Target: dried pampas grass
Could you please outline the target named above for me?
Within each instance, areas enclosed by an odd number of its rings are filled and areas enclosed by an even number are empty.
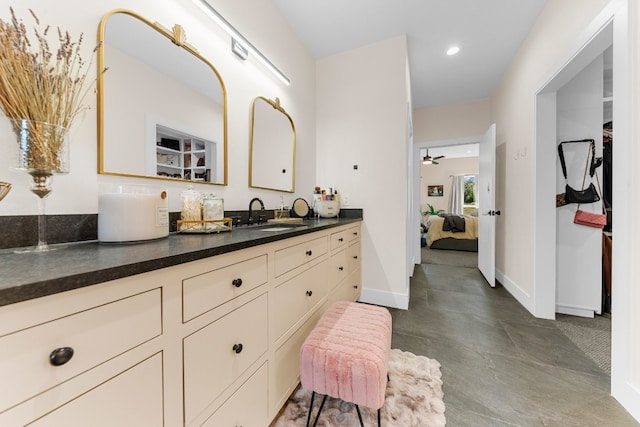
[[[26,25],[16,17],[14,10],[10,7],[11,17],[9,21],[0,20],[0,107],[5,115],[11,120],[15,133],[20,136],[20,128],[25,126],[24,121],[28,122],[33,134],[29,136],[30,143],[43,145],[37,152],[49,151],[54,153],[58,151],[54,145],[62,145],[64,141],[45,141],[38,134],[37,129],[41,128],[43,123],[68,129],[80,112],[88,107],[82,103],[91,88],[84,86],[89,65],[81,57],[82,34],[75,42],[68,33],[57,28],[58,49],[53,50],[48,43],[50,26],[41,29],[39,18],[31,9],[30,12],[35,22],[34,31],[34,41],[30,40]]]

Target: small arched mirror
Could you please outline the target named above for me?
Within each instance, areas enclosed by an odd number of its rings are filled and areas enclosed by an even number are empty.
[[[100,22],[99,33],[98,70],[106,70],[98,75],[98,105],[99,173],[150,178],[195,181],[205,183],[227,185],[226,89],[218,71],[191,46],[187,43],[184,30],[176,24],[171,31],[129,10],[117,9],[106,14]]]
[[[286,192],[295,192],[295,151],[296,139],[294,122],[281,105],[279,99],[272,100],[262,97],[257,97],[252,101],[251,116],[249,171],[249,186]]]

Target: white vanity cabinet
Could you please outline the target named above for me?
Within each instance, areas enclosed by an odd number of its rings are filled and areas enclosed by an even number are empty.
[[[339,226],[70,291],[0,307],[0,379],[0,426],[40,425],[50,427],[73,425],[265,427],[273,420],[299,383],[299,353],[302,343],[330,302],[337,299],[357,299],[353,284],[360,285],[360,253],[359,222]],[[65,362],[56,367],[49,362],[51,353],[67,347],[73,348],[73,357],[60,350],[54,358]]]

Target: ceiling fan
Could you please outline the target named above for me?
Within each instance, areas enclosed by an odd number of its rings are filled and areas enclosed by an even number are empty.
[[[446,156],[442,155],[434,157],[429,156],[428,151],[429,150],[426,150],[426,154],[422,157],[422,163],[426,165],[434,164],[436,165],[440,163],[436,161],[445,157]]]

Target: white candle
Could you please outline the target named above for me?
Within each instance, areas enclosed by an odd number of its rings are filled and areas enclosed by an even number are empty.
[[[107,193],[99,195],[98,224],[98,240],[105,242],[120,242],[146,240],[164,237],[169,235],[168,205],[166,196],[162,198],[161,191],[151,193]]]

